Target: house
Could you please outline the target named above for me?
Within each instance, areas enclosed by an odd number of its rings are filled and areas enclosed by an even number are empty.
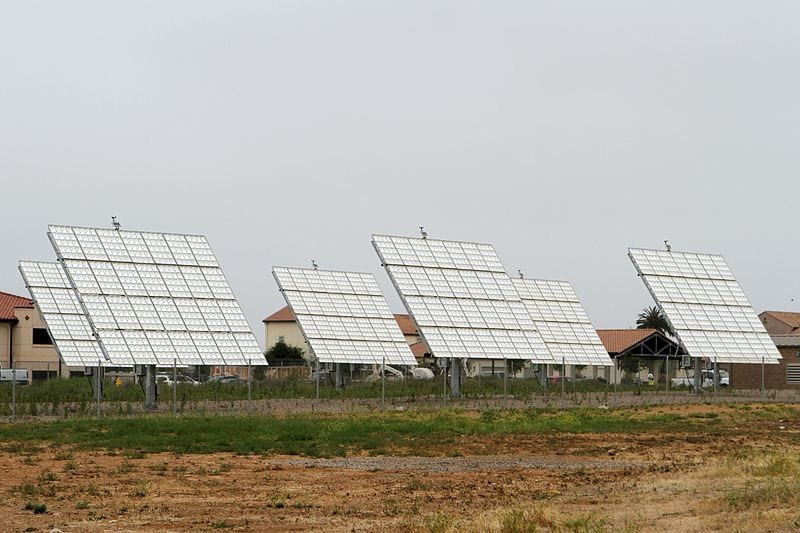
[[[69,368],[62,364],[41,315],[31,299],[0,291],[0,366],[7,368],[11,367],[28,369],[33,380],[57,376],[69,376]]]
[[[763,364],[763,379],[765,388],[769,389],[784,388],[796,388],[800,386],[800,313],[777,311],[765,311],[759,314],[759,318],[778,349],[782,358],[778,364]],[[762,364],[732,364],[730,370],[730,379],[733,386],[746,389],[760,389],[762,384]]]
[[[299,347],[303,350],[305,359],[310,360],[311,351],[296,321],[295,315],[289,306],[285,306],[261,321],[265,324],[265,336],[267,351],[278,342],[283,342],[291,346]],[[395,319],[414,355],[418,360],[426,357],[430,357],[430,353],[425,344],[422,340],[414,323],[410,316],[405,314],[394,314]]]
[[[618,362],[618,366],[624,366],[623,361],[628,358],[635,358],[639,360],[643,368],[633,379],[646,380],[649,373],[653,374],[658,383],[664,383],[676,375],[681,357],[686,353],[677,343],[655,329],[602,329],[597,331],[599,336],[610,356]],[[610,382],[616,381],[618,384],[623,378],[623,373],[618,371],[615,377],[613,368],[604,371],[604,379]],[[667,360],[669,360],[669,367],[667,370]]]

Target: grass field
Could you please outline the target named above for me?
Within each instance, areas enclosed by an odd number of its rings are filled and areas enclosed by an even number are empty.
[[[615,409],[441,410],[432,412],[387,411],[359,414],[288,414],[281,416],[150,416],[0,424],[0,479],[4,479],[0,508],[9,530],[61,530],[212,531],[294,531],[547,532],[794,531],[800,528],[800,407],[774,404],[687,405]]]

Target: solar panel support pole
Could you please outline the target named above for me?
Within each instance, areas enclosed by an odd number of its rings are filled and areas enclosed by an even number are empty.
[[[613,386],[613,390],[616,394],[617,390],[617,384],[618,362],[618,357],[614,357],[614,365]]]
[[[565,393],[566,373],[565,355],[564,357],[562,354],[562,370],[561,374],[562,374],[561,378],[562,384],[562,395],[566,394]]]
[[[101,361],[98,359],[96,370],[95,383],[96,409],[96,413],[98,420],[101,415],[101,404],[102,392],[101,388],[102,384],[101,375]]]
[[[335,374],[336,390],[340,390],[344,388],[344,378],[343,363],[335,363]]]
[[[146,366],[146,373],[145,377],[146,381],[145,386],[145,410],[153,410],[157,409],[156,366],[151,364]]]
[[[713,387],[714,399],[716,400],[718,376],[717,358],[715,355],[714,359],[713,372]]]
[[[765,391],[765,361],[764,356],[762,356],[761,367],[761,395],[764,395]]]
[[[694,371],[694,387],[696,394],[700,394],[703,392],[702,383],[702,375],[701,364],[702,358],[699,357],[695,358]]]
[[[15,372],[16,366],[16,362],[12,360],[11,364],[12,400],[11,417],[14,422],[16,421],[16,370]]]
[[[665,360],[665,390],[668,394],[669,390],[670,381],[669,366],[669,353],[667,352]]]
[[[177,365],[176,360],[177,359],[173,358],[173,380],[172,393],[173,391],[172,405],[173,415],[177,416]]]
[[[457,358],[451,358],[451,366],[452,366],[450,375],[451,393],[452,398],[460,398],[460,381],[461,359]]]

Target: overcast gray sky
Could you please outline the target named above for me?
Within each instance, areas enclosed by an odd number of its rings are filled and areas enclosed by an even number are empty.
[[[48,223],[107,226],[116,214],[125,228],[207,234],[258,337],[263,339],[262,318],[284,304],[269,271],[274,264],[308,266],[314,257],[323,268],[374,271],[395,310],[401,306],[369,243],[372,232],[415,235],[422,224],[432,237],[492,242],[510,272],[572,281],[597,327],[629,327],[650,298],[625,254],[628,246],[661,247],[668,238],[675,249],[723,253],[757,310],[800,310],[797,239],[800,154],[800,3],[790,1],[560,2],[373,1],[186,2],[42,2],[0,1],[0,167],[3,228],[0,234],[0,290],[27,294],[16,267],[19,259],[53,260],[54,254],[45,234]]]

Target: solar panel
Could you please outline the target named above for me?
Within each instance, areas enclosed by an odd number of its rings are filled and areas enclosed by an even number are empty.
[[[126,360],[113,365],[107,360],[92,333],[92,328],[81,307],[74,290],[71,286],[61,265],[57,263],[20,261],[19,268],[27,287],[43,318],[55,347],[66,366],[76,367],[97,366],[99,361],[102,366],[125,366]]]
[[[695,357],[706,357],[720,362],[741,363],[766,363],[777,363],[781,356],[722,256],[718,255],[630,248],[628,255],[651,294],[663,311],[676,334],[688,352]]]
[[[175,358],[180,365],[229,365],[266,364],[263,354],[247,322],[207,241],[204,236],[60,226],[50,226],[48,234],[70,282],[75,289],[102,346],[111,360],[131,360],[139,364],[171,365]]]
[[[421,334],[436,357],[446,357],[484,359],[524,359],[542,363],[556,363],[550,353],[492,246],[487,244],[379,235],[373,235],[373,245],[406,307],[418,326]]]
[[[273,274],[287,303],[292,309],[299,325],[314,354],[320,362],[333,363],[381,364],[384,360],[389,365],[417,365],[416,361],[375,279],[372,274],[298,268],[274,267]]]
[[[612,364],[610,357],[572,287],[569,282],[552,280],[522,279],[512,279],[514,284],[534,323],[556,361],[574,365],[586,365],[603,366]]]

